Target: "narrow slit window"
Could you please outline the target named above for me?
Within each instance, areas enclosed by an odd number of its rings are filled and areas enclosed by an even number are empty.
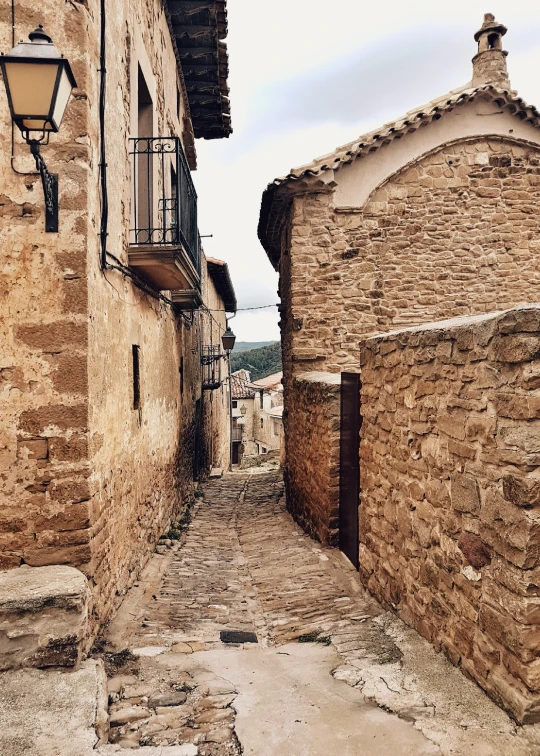
[[[184,392],[184,358],[182,355],[180,358],[179,374],[180,372],[180,390],[181,396]]]
[[[141,402],[140,381],[140,347],[137,345],[132,345],[132,366],[133,388],[133,409],[137,410],[140,409]]]

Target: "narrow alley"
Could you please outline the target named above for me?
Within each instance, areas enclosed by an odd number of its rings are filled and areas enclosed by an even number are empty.
[[[179,541],[165,541],[125,599],[103,642],[109,675],[110,733],[103,754],[144,747],[143,753],[169,753],[173,756],[222,756],[241,753],[257,756],[328,756],[458,754],[532,756],[540,751],[540,730],[536,725],[520,728],[473,683],[391,613],[385,611],[362,589],[356,572],[338,551],[324,548],[305,535],[286,512],[280,472],[251,471],[207,482]],[[254,636],[223,636],[227,631],[249,633]]]

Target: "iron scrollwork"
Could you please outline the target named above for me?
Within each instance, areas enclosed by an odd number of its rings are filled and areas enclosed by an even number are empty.
[[[58,232],[58,175],[49,172],[41,154],[39,141],[31,140],[29,144],[31,152],[34,157],[37,168],[40,174],[44,193],[45,205],[45,224],[47,232]]]

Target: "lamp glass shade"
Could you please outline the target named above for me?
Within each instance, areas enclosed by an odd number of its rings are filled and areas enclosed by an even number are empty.
[[[231,351],[234,347],[236,339],[235,335],[229,326],[228,326],[226,330],[222,336],[222,344],[225,351]]]
[[[5,82],[10,94],[13,121],[20,122],[27,130],[56,130],[52,126],[49,116],[59,70],[59,64],[54,62],[45,64],[41,63],[19,61],[5,62]]]
[[[48,36],[40,29],[30,35],[31,42],[21,42],[6,56],[0,56],[0,63],[13,120],[22,131],[58,131],[72,91],[76,83],[68,61],[60,55]]]
[[[60,76],[60,80],[58,84],[58,88],[52,116],[53,123],[59,128],[61,123],[70,98],[72,89],[71,83],[65,67],[63,67]]]
[[[247,407],[243,405],[240,409],[241,414],[244,416],[247,412]]]

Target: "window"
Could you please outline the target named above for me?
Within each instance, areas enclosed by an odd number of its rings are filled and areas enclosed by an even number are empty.
[[[262,429],[264,426],[264,420],[262,417],[260,420],[260,425]]]
[[[237,400],[233,400],[232,403],[232,407],[236,409],[238,405],[238,404]]]
[[[263,407],[263,390],[261,390],[260,393],[260,404],[261,410]]]
[[[263,447],[262,448],[262,454],[266,454],[267,452],[267,448]]]
[[[139,159],[137,167],[137,190],[136,194],[137,210],[136,226],[141,229],[150,229],[153,225],[152,219],[153,211],[153,180],[152,161],[149,156],[145,159]],[[136,136],[140,139],[153,137],[153,102],[143,73],[139,65],[138,70],[138,132]]]
[[[274,420],[273,423],[273,431],[274,435],[278,436],[280,435],[280,431],[279,424],[278,422]]]
[[[184,358],[182,355],[180,358],[179,374],[180,372],[180,393],[183,394],[184,390]]]
[[[140,409],[141,403],[140,380],[140,347],[137,345],[132,345],[132,378],[133,390],[132,388],[133,396],[133,409],[136,410]]]

